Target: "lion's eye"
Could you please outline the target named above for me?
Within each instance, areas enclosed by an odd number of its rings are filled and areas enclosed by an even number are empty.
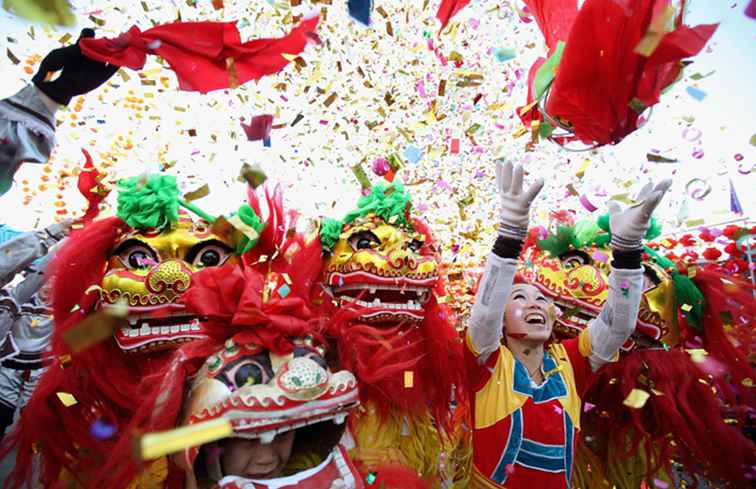
[[[117,255],[125,266],[133,270],[138,270],[148,268],[158,262],[156,254],[149,246],[138,241],[126,242],[117,252]]]
[[[357,250],[374,248],[380,245],[380,240],[375,234],[370,231],[363,231],[356,233],[349,238],[349,243],[355,251]]]
[[[412,251],[417,252],[421,249],[424,243],[423,241],[417,239],[413,239],[409,244],[408,246]]]
[[[201,243],[193,247],[186,257],[186,261],[191,263],[196,268],[202,268],[218,266],[222,265],[228,259],[231,254],[231,250],[224,244],[213,240],[213,241]]]
[[[209,267],[221,265],[228,257],[228,253],[222,247],[210,245],[198,253],[193,262],[193,265],[197,267]]]

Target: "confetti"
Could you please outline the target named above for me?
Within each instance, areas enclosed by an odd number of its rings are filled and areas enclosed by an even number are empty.
[[[694,363],[702,363],[706,360],[706,356],[709,355],[707,351],[703,349],[687,349],[686,352],[690,355],[691,359]]]
[[[690,86],[686,88],[686,92],[697,101],[702,101],[706,97],[706,93],[703,91],[695,87]]]
[[[373,5],[373,0],[348,0],[348,7],[349,15],[359,22],[367,26],[370,25],[370,18]]]
[[[515,58],[517,54],[515,50],[510,48],[494,48],[493,53],[496,60],[500,62],[505,62]]]
[[[6,49],[6,54],[8,58],[13,64],[18,65],[20,62],[20,60],[11,52],[9,48]]]
[[[357,180],[363,189],[367,189],[371,188],[371,183],[361,164],[358,164],[351,167],[351,169]]]
[[[333,93],[322,103],[327,107],[329,107],[335,100],[337,96],[337,93]]]
[[[267,176],[258,164],[250,165],[248,163],[244,163],[241,168],[237,181],[246,182],[250,187],[254,189],[260,186],[267,180]]]
[[[90,433],[94,438],[106,440],[105,439],[111,439],[116,432],[116,427],[107,423],[101,419],[98,418],[90,427]]]
[[[76,19],[71,9],[71,5],[66,1],[23,0],[4,0],[2,6],[4,9],[24,18],[33,21],[41,22],[47,24],[70,26],[76,24]]]
[[[284,284],[278,288],[278,294],[279,294],[281,298],[286,298],[289,294],[291,291],[291,287],[288,286],[290,285]]]
[[[703,75],[699,73],[694,73],[690,78],[695,81],[699,81],[710,76],[716,72],[713,70]]]
[[[112,307],[105,308],[101,310],[88,315],[74,327],[68,330],[63,333],[63,339],[75,354],[80,352],[112,336],[118,327],[122,326],[129,310],[126,301],[120,301]]]
[[[138,443],[141,460],[151,460],[192,447],[198,447],[204,444],[231,436],[234,432],[230,421],[224,417],[182,427],[171,430],[146,434],[139,439]]]
[[[668,27],[672,18],[675,14],[674,6],[668,5],[662,11],[656,14],[643,37],[635,48],[633,52],[645,57],[650,57],[659,45],[664,37],[669,31]]]
[[[414,164],[418,163],[423,156],[423,152],[419,149],[413,145],[408,145],[405,149],[403,154],[407,160]]]
[[[273,115],[267,114],[252,117],[250,124],[246,125],[242,121],[241,125],[246,135],[248,141],[252,141],[263,140],[269,137],[272,126],[273,119]]]
[[[412,371],[404,371],[404,387],[408,389],[413,388],[414,384],[414,372]]]
[[[629,407],[633,409],[641,409],[646,403],[651,394],[641,389],[633,388],[623,402],[624,405]]]
[[[65,407],[70,407],[77,404],[78,402],[75,397],[71,394],[63,391],[58,391],[60,392],[56,392],[56,395],[61,402]]]
[[[590,212],[594,212],[599,209],[594,205],[593,205],[585,194],[581,194],[579,198],[579,200],[583,207]]]
[[[647,153],[646,158],[647,156],[647,161],[651,162],[666,163],[675,163],[679,161],[676,159],[664,157],[663,156],[650,153]]]
[[[204,184],[195,190],[189,192],[183,195],[183,201],[189,202],[200,199],[210,194],[209,184]]]

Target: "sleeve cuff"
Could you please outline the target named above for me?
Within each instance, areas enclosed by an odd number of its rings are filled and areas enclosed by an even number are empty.
[[[475,348],[470,332],[470,331],[469,327],[466,331],[465,336],[465,342],[466,346],[468,349],[476,358],[480,356],[480,352]]]
[[[593,353],[592,342],[591,344],[590,334],[588,329],[583,329],[580,333],[578,338],[578,345],[579,353],[584,357],[590,357]]]
[[[495,255],[501,258],[506,258],[517,259],[521,252],[523,241],[518,239],[510,238],[499,235],[496,240],[492,250]]]
[[[640,249],[627,251],[617,250],[612,250],[612,267],[616,269],[641,269],[641,264],[642,250]]]

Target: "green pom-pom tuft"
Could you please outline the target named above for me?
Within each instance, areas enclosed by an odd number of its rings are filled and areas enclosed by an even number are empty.
[[[704,296],[700,290],[688,276],[680,273],[673,262],[650,248],[644,246],[644,251],[661,267],[665,269],[670,275],[673,283],[676,307],[683,308],[682,313],[688,323],[697,330],[701,331],[703,327],[702,322],[704,310],[706,306]]]
[[[644,240],[651,240],[661,235],[662,231],[661,226],[655,217],[652,217],[650,221],[649,227],[644,236]],[[607,214],[601,215],[597,220],[597,224],[599,228],[611,234],[610,223],[610,216],[607,212]]]
[[[544,239],[537,242],[539,249],[548,253],[553,257],[558,257],[571,248],[571,244],[575,236],[575,232],[574,227],[566,226],[559,226],[556,235],[551,235]]]
[[[321,225],[320,235],[321,243],[324,249],[332,249],[341,234],[343,225],[348,224],[359,218],[374,214],[390,224],[403,227],[412,231],[413,227],[408,217],[412,207],[411,196],[401,183],[395,182],[388,185],[380,182],[372,186],[370,194],[359,198],[357,209],[351,211],[341,221],[329,218],[324,219]]]
[[[604,233],[599,235],[595,237],[594,243],[596,246],[600,248],[605,247],[609,245],[611,239],[611,235],[608,233]]]
[[[236,250],[238,254],[243,254],[253,248],[257,243],[259,238],[259,234],[263,231],[265,225],[250,206],[244,203],[239,209],[237,214],[242,223],[252,228],[258,236],[253,239],[246,235],[244,237],[236,246]]]
[[[154,174],[150,175],[123,179],[118,182],[119,188],[117,215],[131,227],[135,229],[141,229],[156,228],[161,229],[169,227],[178,221],[179,195],[175,176]]]
[[[652,217],[650,221],[649,227],[645,235],[645,240],[652,240],[660,236],[662,232],[661,226],[655,217]]]
[[[698,331],[702,331],[703,327],[702,322],[705,305],[705,300],[703,294],[688,276],[676,272],[672,274],[672,279],[674,286],[675,296],[677,307],[681,308],[686,307],[682,311],[683,315],[688,323]]]
[[[325,218],[321,224],[320,233],[321,244],[324,249],[332,250],[335,244],[338,240],[341,234],[343,225],[342,221],[330,218]]]
[[[583,248],[594,244],[598,236],[602,234],[602,231],[595,221],[591,220],[583,220],[576,223],[574,227],[574,236],[572,242],[573,247],[577,249]]]
[[[389,223],[411,229],[412,227],[407,218],[412,205],[411,201],[411,197],[402,184],[397,182],[389,185],[379,182],[373,186],[370,193],[366,196],[361,197],[358,202],[358,208],[347,214],[344,219],[344,223],[350,223],[359,217],[364,217],[372,212]]]
[[[606,233],[611,233],[610,226],[610,216],[608,213],[600,216],[597,220],[597,224],[602,230],[608,232]]]

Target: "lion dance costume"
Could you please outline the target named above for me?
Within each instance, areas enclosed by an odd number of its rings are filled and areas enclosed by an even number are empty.
[[[212,483],[225,489],[310,488],[364,488],[363,481],[339,443],[347,416],[359,403],[357,380],[348,370],[333,371],[324,334],[327,326],[333,319],[323,314],[322,304],[312,303],[321,267],[321,245],[317,239],[308,241],[293,231],[293,215],[283,216],[279,193],[267,201],[271,214],[260,231],[260,239],[253,250],[242,255],[240,262],[202,271],[194,275],[192,285],[181,299],[187,310],[207,320],[203,324],[204,338],[187,344],[176,350],[162,369],[143,382],[150,389],[94,479],[93,487],[124,488],[132,480],[145,480],[144,471],[154,474],[152,487],[171,489],[202,487]],[[163,458],[147,465],[131,457],[134,433],[173,429],[177,425],[189,425],[223,417],[231,422],[234,438],[260,439],[262,443],[270,442],[278,434],[295,431],[293,449],[282,476],[272,479],[251,480],[224,472],[218,458],[219,447],[214,443],[188,448],[167,459]],[[250,193],[255,214],[261,212],[254,196]]]
[[[52,298],[55,323],[52,341],[52,365],[40,379],[38,387],[24,411],[19,428],[10,438],[19,451],[12,479],[15,488],[32,477],[33,452],[40,452],[42,464],[41,481],[50,488],[72,478],[85,485],[93,468],[100,466],[112,443],[108,435],[98,435],[94,427],[106,427],[117,432],[126,426],[145,395],[139,387],[140,381],[161,369],[177,346],[204,336],[199,318],[179,303],[179,298],[190,287],[194,273],[203,269],[231,264],[237,260],[233,243],[227,236],[216,234],[206,220],[192,220],[179,206],[178,192],[174,176],[153,175],[120,181],[118,216],[93,221],[73,233],[52,264],[53,289]],[[106,339],[84,349],[75,340],[83,334],[90,337],[99,323],[114,318],[111,311],[127,309],[126,317],[117,320],[115,330],[105,332]],[[247,240],[241,246],[254,245]]]
[[[451,410],[453,401],[464,403],[462,371],[449,365],[461,365],[461,341],[453,326],[450,310],[440,303],[444,290],[439,268],[440,253],[426,225],[411,215],[411,197],[400,183],[379,183],[358,201],[358,207],[342,220],[325,219],[319,233],[326,253],[323,275],[325,303],[335,305],[346,319],[334,323],[328,332],[337,345],[341,365],[355,373],[359,382],[363,405],[349,423],[354,445],[350,453],[367,478],[388,488],[402,488],[436,486],[442,477],[449,482],[466,477],[453,471],[466,465],[464,449],[465,427],[454,420],[464,409]]]

